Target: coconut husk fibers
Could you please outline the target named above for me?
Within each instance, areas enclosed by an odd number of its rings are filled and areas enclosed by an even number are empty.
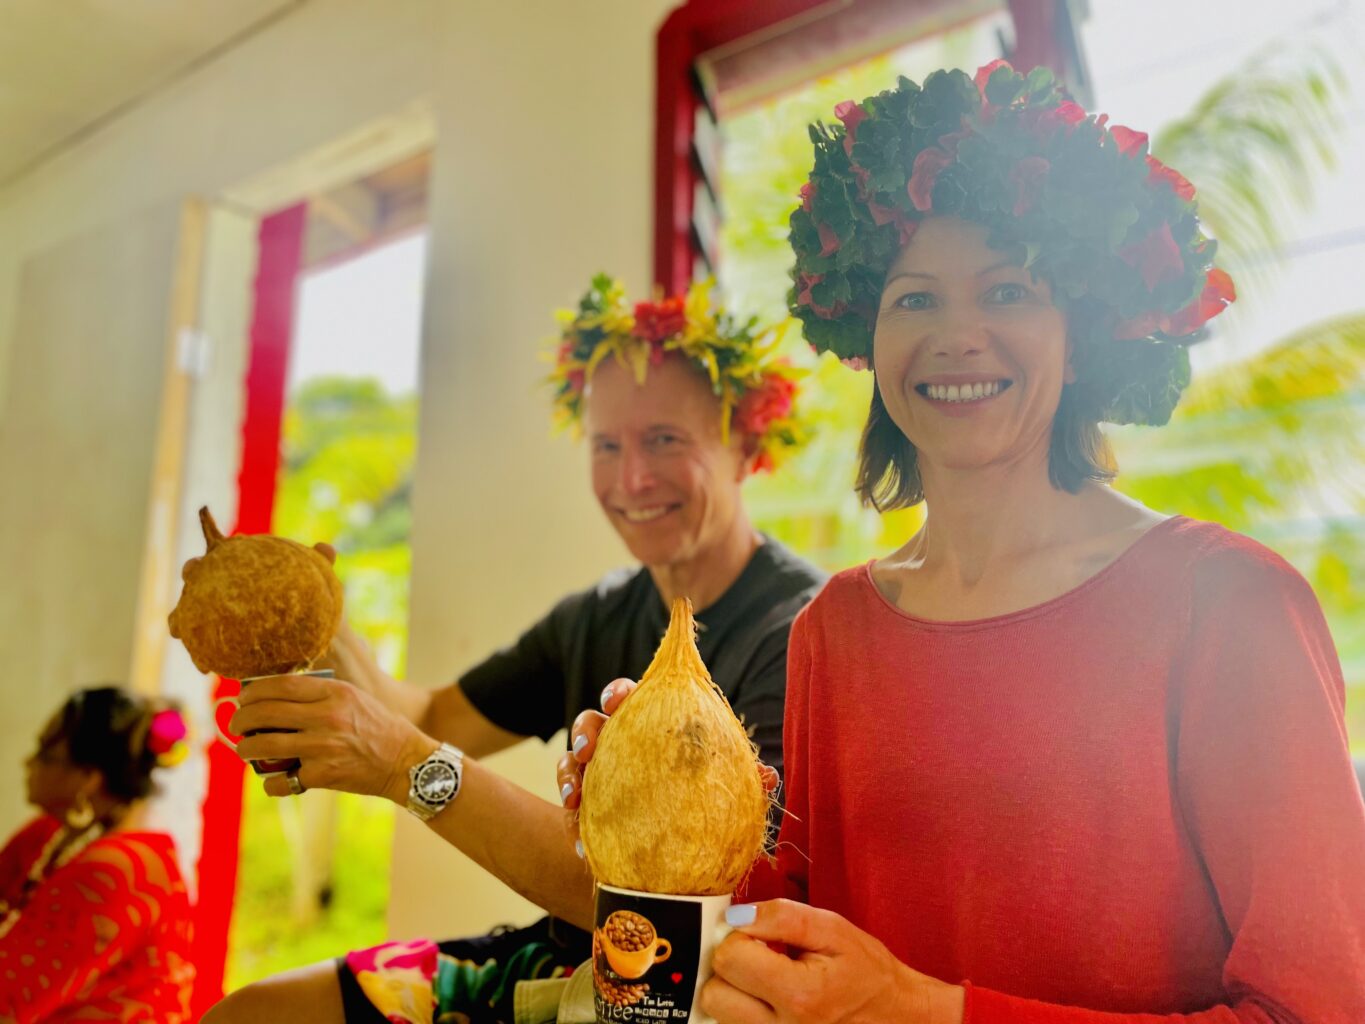
[[[287,673],[307,669],[327,651],[341,619],[344,590],[331,565],[332,550],[323,544],[311,548],[291,540],[268,535],[223,537],[207,508],[200,509],[200,520],[207,546],[206,554],[187,563],[182,573],[184,586],[179,602],[169,617],[170,635],[181,640],[199,671],[236,679]]]
[[[638,688],[602,728],[584,778],[579,824],[585,855],[596,879],[603,884],[663,894],[712,895],[733,893],[764,849],[769,801],[760,777],[757,750],[704,665],[695,642],[695,628],[690,601],[681,598],[672,605],[670,625]]]

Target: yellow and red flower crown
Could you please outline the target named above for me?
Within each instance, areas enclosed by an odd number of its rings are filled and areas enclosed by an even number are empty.
[[[721,435],[727,442],[731,428],[752,441],[756,454],[755,471],[770,470],[807,437],[794,414],[799,372],[777,354],[783,327],[760,327],[756,317],[741,322],[712,303],[712,281],[692,285],[685,296],[661,297],[651,302],[628,303],[623,286],[608,275],[598,274],[576,308],[557,313],[563,328],[554,358],[556,366],[551,376],[557,422],[574,430],[582,423],[584,389],[594,370],[606,358],[613,357],[642,383],[651,365],[657,365],[672,352],[688,360],[707,376],[722,406]]]

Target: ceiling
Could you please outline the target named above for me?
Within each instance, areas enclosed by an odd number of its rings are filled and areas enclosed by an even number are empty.
[[[66,143],[292,9],[306,0],[0,0],[0,187],[24,173]]]

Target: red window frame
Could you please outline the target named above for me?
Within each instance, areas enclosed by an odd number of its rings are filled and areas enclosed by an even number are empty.
[[[258,229],[258,255],[245,390],[237,516],[233,535],[270,532],[280,463],[280,439],[298,280],[302,268],[308,204],[300,203],[263,218]],[[196,979],[192,1003],[192,1019],[197,1020],[222,997],[229,934],[237,885],[245,765],[226,745],[213,741],[208,748],[208,777],[202,817],[202,850],[197,872],[198,884],[194,939]],[[236,680],[216,680],[214,699],[238,694],[240,687]]]
[[[702,101],[693,72],[701,55],[747,38],[775,32],[779,27],[830,6],[830,0],[688,0],[668,15],[657,35],[654,227],[654,280],[670,293],[681,293],[690,282],[699,253],[693,234],[693,197],[701,179],[692,154],[696,116]],[[1021,69],[1046,64],[1083,91],[1086,71],[1073,32],[1070,0],[1006,0],[1015,28],[1015,47],[1010,59]],[[869,0],[834,0],[847,11]]]

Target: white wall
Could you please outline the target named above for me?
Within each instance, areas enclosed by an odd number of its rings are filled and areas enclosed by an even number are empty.
[[[0,589],[0,734],[7,755],[0,762],[0,823],[8,834],[24,808],[19,756],[31,750],[39,727],[75,685],[126,681],[129,672],[157,412],[159,408],[168,301],[178,233],[178,203],[127,212],[126,216],[53,246],[23,264],[16,334],[26,342],[16,347],[12,361],[16,386],[0,417],[0,563],[5,583]]]
[[[149,210],[169,215],[188,194],[216,200],[241,196],[240,186],[425,98],[437,116],[421,430],[415,498],[412,677],[442,683],[535,620],[556,598],[627,558],[590,501],[584,453],[565,439],[551,440],[539,350],[554,328],[551,310],[571,303],[598,268],[620,274],[637,294],[649,284],[654,33],[669,0],[583,0],[572,4],[458,3],[453,0],[315,0],[132,111],[0,193],[0,452],[81,367],[70,349],[55,373],[37,377],[27,368],[46,339],[17,325],[28,315],[18,302],[20,273],[60,250],[79,254],[82,236],[124,232]],[[75,497],[44,498],[34,477],[3,481],[12,498],[0,504],[0,537],[26,528],[22,543],[37,553],[19,583],[43,580],[51,599],[35,604],[5,596],[4,638],[55,636],[83,658],[22,655],[9,643],[0,647],[0,714],[7,752],[33,735],[44,714],[96,667],[113,674],[126,664],[128,639],[115,616],[98,636],[64,635],[64,604],[136,593],[136,559],[76,574],[65,552],[97,515],[77,512]],[[465,934],[532,914],[457,855],[403,820],[396,841],[391,925],[395,934]],[[51,303],[91,301],[110,341],[139,366],[138,387],[156,389],[165,338],[153,299],[170,282],[165,253],[128,249],[120,277],[89,267],[52,278]],[[65,406],[61,440],[28,433],[20,466],[62,471],[64,452],[105,437],[130,465],[150,464],[155,415],[134,416],[115,437],[94,409]],[[496,763],[551,797],[554,750],[531,742]],[[136,510],[137,481],[128,476],[127,511],[115,524],[100,520],[101,542],[140,552],[145,509]],[[17,757],[0,760],[0,831],[19,821]],[[154,296],[133,315],[90,284],[127,279]]]
[[[7,371],[15,324],[15,273],[23,261],[60,240],[126,216],[127,212],[193,194],[211,197],[373,119],[398,110],[428,92],[440,48],[433,26],[443,0],[314,0],[167,89],[152,95],[118,120],[49,161],[0,192],[0,404],[8,392]]]
[[[22,558],[6,561],[0,620],[0,727],[9,756],[0,761],[0,830],[9,831],[23,813],[18,752],[30,745],[40,723],[68,691],[95,678],[117,679],[129,675],[131,613],[136,597],[166,332],[176,212],[186,196],[214,197],[430,93],[436,54],[435,0],[316,0],[143,103],[0,192],[0,464],[18,471],[5,479],[0,500],[0,540]],[[98,373],[127,392],[114,417],[112,399],[85,378]],[[141,243],[154,220],[169,230],[160,244]],[[19,303],[21,281],[38,282],[35,302]],[[101,558],[82,557],[97,547]]]

